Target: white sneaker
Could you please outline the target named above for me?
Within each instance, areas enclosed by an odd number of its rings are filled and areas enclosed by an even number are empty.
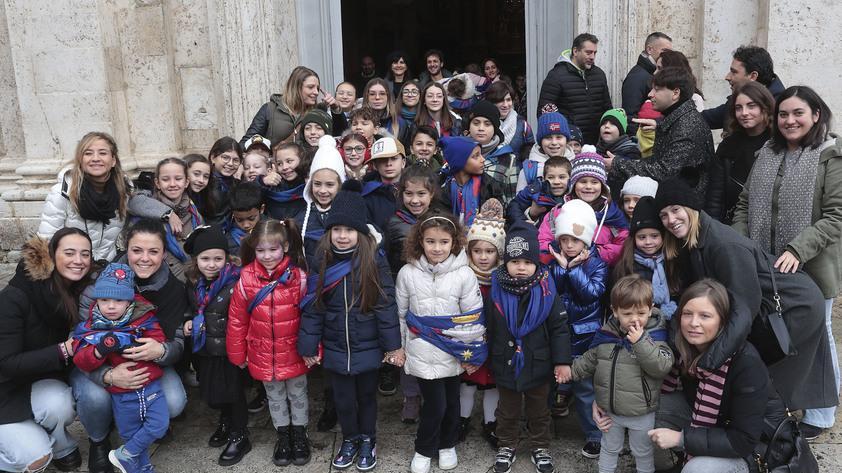
[[[440,449],[439,452],[438,465],[440,469],[445,470],[449,470],[453,469],[457,467],[458,461],[456,452],[455,447],[447,449]]]
[[[416,452],[413,457],[410,467],[411,473],[429,473],[431,465],[431,458],[420,454]]]

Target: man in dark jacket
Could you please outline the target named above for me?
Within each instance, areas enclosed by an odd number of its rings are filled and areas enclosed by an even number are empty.
[[[440,50],[434,49],[430,49],[425,53],[424,62],[426,66],[426,70],[419,75],[419,88],[422,88],[431,81],[437,81],[442,79],[451,77],[452,73],[444,68],[443,54]]]
[[[725,79],[730,85],[732,91],[746,81],[757,81],[766,86],[772,95],[777,99],[778,95],[786,89],[774,72],[773,61],[767,50],[757,46],[741,46],[734,51],[731,65]],[[712,130],[724,128],[726,118],[730,101],[734,98],[730,94],[724,103],[714,108],[703,110],[702,116]]]
[[[672,49],[672,39],[667,35],[660,32],[653,32],[646,37],[645,49],[639,56],[636,64],[631,69],[625,78],[622,85],[622,106],[629,118],[636,118],[641,105],[646,101],[649,91],[652,77],[656,69],[656,62],[663,51]],[[630,123],[629,135],[633,135],[636,131],[636,125]]]
[[[540,115],[545,105],[554,104],[559,112],[563,114],[569,122],[581,128],[586,144],[596,144],[598,137],[599,119],[606,110],[612,108],[612,104],[606,76],[603,70],[594,65],[598,41],[597,37],[588,33],[582,33],[574,39],[572,49],[563,52],[559,61],[547,75],[542,85],[539,97],[537,114]]]

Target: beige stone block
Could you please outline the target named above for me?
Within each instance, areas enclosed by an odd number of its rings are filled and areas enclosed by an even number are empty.
[[[126,91],[127,105],[127,117],[130,127],[132,148],[129,153],[157,153],[179,148],[176,144],[176,131],[177,127],[172,109],[172,101],[168,84],[151,84],[134,87]]]
[[[145,56],[162,56],[166,54],[166,32],[164,28],[163,14],[161,6],[157,3],[151,6],[131,7],[122,10],[117,19],[123,53],[128,57]]]
[[[170,25],[172,37],[173,64],[177,67],[190,67],[209,66],[211,62],[211,48],[209,36],[211,26],[208,22],[207,1],[194,1],[188,2],[169,0],[165,4],[166,17]]]
[[[210,128],[212,129],[198,130],[191,130],[193,129],[182,130],[183,146],[184,154],[194,153],[198,153],[206,155],[214,142],[222,135],[217,128]],[[239,135],[235,138],[239,139]]]
[[[103,59],[101,50],[93,48],[74,48],[72,49],[57,49],[39,52],[32,56],[35,87],[35,93],[41,94],[66,93],[88,93],[101,92],[105,87],[105,80]]]
[[[213,75],[211,69],[206,67],[197,67],[193,68],[180,68],[178,72],[181,86],[181,96],[186,129],[209,129],[218,127],[218,121],[213,83]]]

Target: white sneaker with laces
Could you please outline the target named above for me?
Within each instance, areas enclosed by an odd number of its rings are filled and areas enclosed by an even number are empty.
[[[458,460],[456,452],[455,447],[445,449],[440,449],[439,452],[438,465],[440,469],[445,470],[450,470],[456,468],[458,464]]]
[[[413,457],[410,467],[411,473],[429,473],[431,466],[431,458],[420,454],[416,452]]]

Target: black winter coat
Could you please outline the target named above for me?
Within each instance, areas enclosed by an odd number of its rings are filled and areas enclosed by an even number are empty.
[[[405,242],[412,226],[404,221],[393,213],[388,221],[384,241],[384,248],[386,252],[393,279],[396,279],[398,273],[406,262],[403,256]]]
[[[730,102],[733,97],[729,95],[726,99],[726,102],[714,108],[703,110],[701,113],[704,120],[711,130],[721,129],[724,128]],[[785,90],[785,86],[779,78],[776,76],[767,88],[776,100],[781,93]]]
[[[496,198],[502,202],[504,191],[503,186],[497,181],[491,178],[486,174],[481,175],[480,196],[477,211],[488,198]],[[445,178],[440,190],[438,206],[453,214],[453,205],[451,199],[450,181]],[[455,217],[459,217],[458,212]]]
[[[609,89],[604,71],[595,65],[589,69],[581,70],[572,63],[569,58],[565,57],[550,70],[542,84],[539,96],[537,114],[540,115],[542,107],[549,103],[554,103],[569,122],[579,127],[586,143],[593,144],[598,141],[598,135],[599,121],[603,113],[612,107]]]
[[[554,381],[553,373],[555,365],[568,365],[572,363],[570,335],[568,327],[566,309],[560,296],[556,297],[549,315],[545,322],[523,338],[524,364],[519,377],[515,378],[514,369],[511,361],[515,351],[515,340],[507,326],[505,318],[492,299],[490,294],[483,299],[485,309],[486,323],[486,334],[489,352],[489,361],[497,385],[518,392],[523,392]],[[522,296],[519,302],[518,316],[522,319],[529,301],[529,293]]]
[[[227,357],[226,346],[226,335],[228,320],[228,311],[232,294],[235,286],[239,280],[235,280],[221,289],[215,298],[209,302],[204,311],[205,321],[205,335],[206,339],[204,347],[200,351],[196,352],[198,355]],[[190,304],[191,313],[191,317],[195,317],[198,306],[195,294],[195,288],[188,287],[187,292],[187,298]]]
[[[651,81],[657,66],[644,54],[640,54],[636,64],[631,69],[623,81],[622,86],[622,106],[629,118],[635,118],[642,104],[647,100],[648,94],[651,89]],[[637,127],[629,120],[629,134],[634,134]]]
[[[770,128],[763,133],[753,137],[739,131],[724,138],[717,149],[715,157],[711,162],[705,210],[709,215],[720,221],[729,225],[732,223],[735,208],[755,160],[757,152],[770,139]]]
[[[363,199],[366,205],[367,217],[367,222],[372,223],[382,232],[386,232],[387,223],[390,217],[393,216],[396,210],[396,190],[394,186],[389,186],[385,187],[380,187],[364,196]],[[372,171],[363,176],[363,183],[372,182],[381,182],[381,179],[377,171]]]

